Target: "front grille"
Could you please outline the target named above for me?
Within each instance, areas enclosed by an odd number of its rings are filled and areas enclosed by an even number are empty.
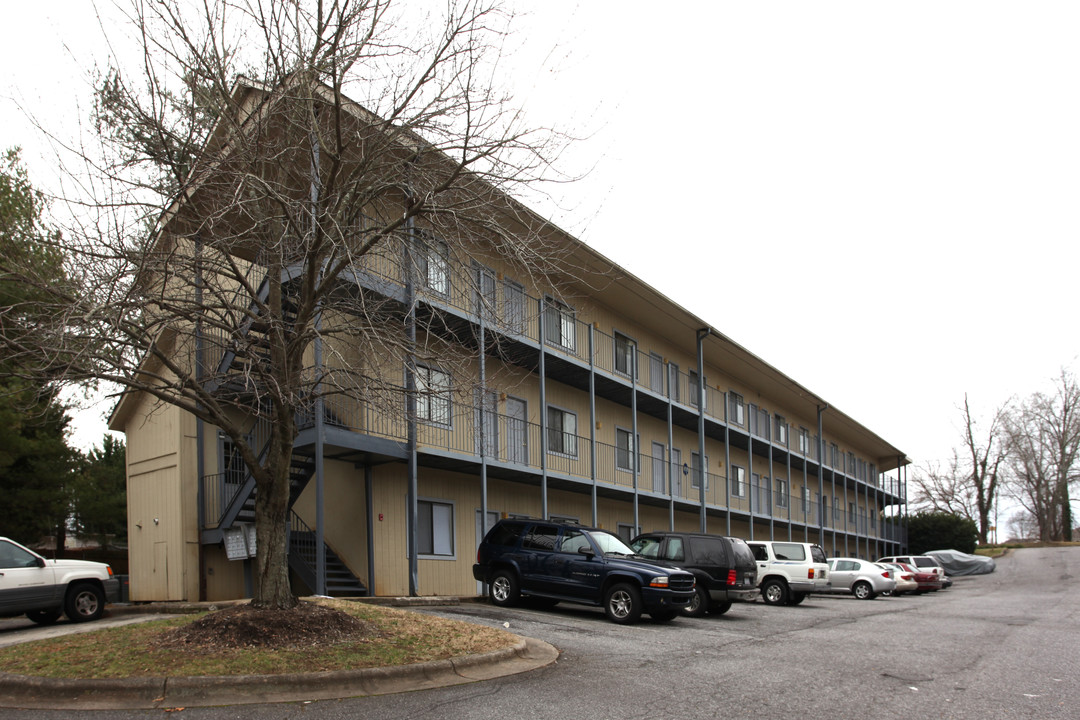
[[[679,574],[673,574],[669,575],[669,588],[674,591],[689,591],[693,589],[694,585],[694,576],[688,573],[683,573]]]

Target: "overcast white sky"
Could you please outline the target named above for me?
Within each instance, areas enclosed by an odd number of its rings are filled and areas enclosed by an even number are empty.
[[[1062,366],[1076,369],[1080,348],[1074,309],[1080,225],[1080,2],[743,2],[648,3],[523,0],[514,85],[534,118],[588,136],[564,160],[568,172],[593,171],[539,211],[907,453],[916,464],[945,459],[959,440],[957,407],[967,392],[976,411],[987,412],[1011,396],[1043,389]],[[5,4],[5,38],[0,47],[0,146],[23,145],[36,180],[51,182],[39,139],[15,106],[15,100],[50,125],[85,117],[87,92],[78,70],[102,44],[87,1]],[[99,443],[103,427],[80,416],[77,441]]]

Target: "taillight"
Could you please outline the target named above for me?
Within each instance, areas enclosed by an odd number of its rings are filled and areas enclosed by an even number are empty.
[[[737,585],[737,574],[735,569],[729,569],[727,579],[727,585]]]
[[[815,575],[815,569],[811,567],[808,571],[808,579],[814,579]]]
[[[886,570],[882,574],[884,578],[888,579],[891,577],[890,572]]]

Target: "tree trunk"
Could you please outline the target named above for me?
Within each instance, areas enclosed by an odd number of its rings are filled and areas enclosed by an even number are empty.
[[[290,463],[293,445],[294,427],[292,422],[275,421],[265,469],[257,476],[255,512],[256,520],[256,587],[252,604],[257,607],[276,609],[289,609],[296,606],[298,601],[292,590],[289,577],[287,534],[287,518],[290,488]]]

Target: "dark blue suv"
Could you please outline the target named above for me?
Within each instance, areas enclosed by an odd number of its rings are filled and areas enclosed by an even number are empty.
[[[618,537],[607,531],[561,522],[525,519],[499,520],[481,542],[473,570],[474,579],[489,584],[492,603],[499,606],[515,605],[523,595],[551,603],[564,601],[603,607],[610,621],[626,624],[636,622],[644,611],[657,621],[669,621],[694,598],[694,575],[681,569],[655,564],[638,556]]]

